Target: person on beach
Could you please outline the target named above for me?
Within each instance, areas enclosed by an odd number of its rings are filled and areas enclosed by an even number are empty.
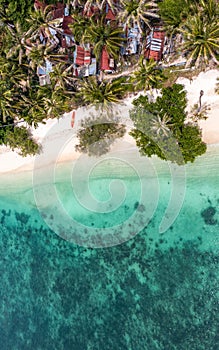
[[[73,128],[74,127],[75,117],[75,110],[73,110],[71,120],[71,127]]]

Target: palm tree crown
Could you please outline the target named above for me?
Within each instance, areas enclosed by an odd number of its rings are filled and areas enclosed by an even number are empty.
[[[188,59],[186,65],[187,67],[194,63],[197,68],[204,63],[207,65],[211,60],[218,65],[219,63],[217,56],[219,52],[219,27],[217,22],[210,22],[203,17],[202,18],[198,15],[188,18],[187,22],[186,22],[181,30],[184,38],[183,48],[188,54]]]
[[[148,61],[143,58],[145,57],[141,57],[140,59],[139,66],[138,70],[134,72],[132,76],[132,80],[135,85],[136,90],[145,90],[145,91],[153,88],[157,88],[161,82],[162,83],[164,81],[165,77],[160,68],[157,67],[157,63],[152,58]]]
[[[120,1],[121,5],[121,11],[119,17],[122,21],[128,25],[132,25],[136,22],[137,22],[139,29],[142,30],[142,23],[145,23],[149,28],[150,26],[150,18],[157,18],[159,17],[156,12],[157,12],[157,5],[155,1],[141,0],[122,0]]]
[[[121,84],[121,79],[116,79],[111,82],[107,81],[98,82],[95,77],[90,77],[81,83],[80,89],[78,93],[78,98],[82,98],[84,105],[91,105],[96,107],[100,109],[110,109],[113,104],[120,102],[125,93],[125,86]]]
[[[170,131],[171,122],[171,118],[166,114],[162,117],[158,115],[154,118],[151,121],[151,130],[155,132],[158,136],[168,136],[168,135]]]
[[[86,43],[91,43],[93,46],[93,50],[96,57],[99,61],[103,48],[105,47],[109,55],[115,58],[118,56],[119,48],[123,45],[124,39],[122,36],[123,32],[123,29],[119,27],[115,27],[105,23],[105,16],[102,16],[100,19],[94,20],[94,18],[91,18],[91,23],[84,35],[83,40]]]

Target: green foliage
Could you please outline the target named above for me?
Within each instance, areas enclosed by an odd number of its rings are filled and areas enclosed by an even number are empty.
[[[95,77],[89,77],[88,79],[84,80],[81,84],[79,91],[76,95],[79,100],[80,98],[84,105],[90,105],[102,109],[110,109],[112,106],[112,104],[119,103],[124,96],[127,90],[127,86],[123,83],[125,78],[114,79],[112,82],[106,81],[99,82]]]
[[[187,53],[187,60],[186,67],[195,64],[195,67],[204,66],[202,67],[208,66],[211,60],[218,65],[219,63],[217,57],[219,53],[219,29],[218,20],[214,20],[214,16],[211,22],[208,17],[203,14],[201,17],[199,12],[197,15],[187,18],[189,19],[185,22],[181,31],[183,35],[184,39],[182,46],[183,50]]]
[[[201,140],[201,131],[197,125],[189,124],[182,126],[181,130],[177,135],[178,144],[181,151],[184,159],[186,163],[189,162],[194,162],[195,158],[205,153],[207,149],[207,147],[205,143]]]
[[[133,73],[132,78],[132,82],[134,85],[136,90],[146,90],[160,87],[161,83],[165,80],[165,76],[161,68],[157,67],[157,62],[152,59],[148,61],[143,58],[145,57],[141,57],[139,61],[139,65],[137,70]]]
[[[39,151],[39,146],[32,138],[31,134],[26,128],[22,126],[23,127],[15,127],[13,131],[9,130],[7,130],[5,135],[4,142],[7,145],[13,150],[17,149],[19,150],[19,154],[25,157],[28,155],[34,155],[38,153]]]
[[[176,125],[180,125],[184,122],[186,118],[186,114],[185,110],[187,105],[186,95],[186,91],[184,89],[183,85],[179,84],[174,84],[170,87],[164,88],[161,91],[162,96],[157,96],[156,102],[152,103],[149,102],[147,96],[141,96],[136,100],[133,101],[134,106],[140,106],[144,108],[152,114],[157,111],[159,111],[159,115],[162,117],[167,114],[171,119],[172,123]]]
[[[3,22],[6,23],[8,22],[13,23],[19,22],[20,24],[23,28],[27,28],[27,25],[25,19],[30,14],[33,9],[33,1],[31,0],[0,0],[0,17]]]
[[[81,14],[76,14],[76,13],[71,16],[75,19],[74,20],[73,24],[69,24],[69,28],[70,28],[74,37],[77,42],[81,42],[85,41],[83,39],[86,32],[88,31],[91,24],[90,18],[86,17]]]
[[[87,153],[90,156],[100,156],[108,152],[111,146],[117,138],[123,137],[125,133],[125,125],[119,124],[116,120],[103,115],[98,116],[100,117],[86,118],[81,124],[81,128],[76,136],[79,138],[79,143],[76,147],[76,150],[83,153]]]
[[[9,131],[13,132],[14,128],[14,124],[13,119],[12,119],[9,117],[7,117],[5,121],[1,120],[0,121],[0,145],[6,144],[5,143],[5,136],[7,131]]]
[[[95,55],[98,60],[100,59],[103,48],[106,48],[108,54],[117,59],[119,51],[119,48],[123,45],[124,39],[121,35],[124,33],[123,29],[119,27],[115,27],[106,23],[104,15],[100,18],[94,19],[96,18],[91,17],[90,21],[90,25],[87,27],[83,36],[83,42],[93,44],[93,51]]]
[[[179,28],[181,24],[183,19],[186,18],[189,14],[190,9],[189,2],[186,0],[163,0],[163,1],[159,3],[159,13],[161,17],[165,24],[166,28],[169,28],[170,33],[171,32],[176,32],[178,28]]]
[[[162,96],[157,97],[156,102],[149,102],[147,96],[141,96],[133,102],[135,107],[130,112],[130,116],[134,123],[134,128],[130,133],[135,139],[141,154],[151,157],[152,155],[156,155],[160,158],[181,164],[194,161],[196,157],[202,154],[206,151],[206,146],[201,137],[201,131],[196,123],[186,124],[187,113],[185,112],[187,104],[185,92],[182,85],[178,84],[174,84],[172,87],[164,88],[162,90]]]

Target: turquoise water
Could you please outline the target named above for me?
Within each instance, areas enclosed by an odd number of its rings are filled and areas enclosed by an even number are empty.
[[[90,174],[89,186],[91,197],[87,200],[86,182],[81,172],[77,171],[78,177],[71,182],[70,172],[72,164],[57,165],[56,192],[63,210],[76,230],[69,236],[70,242],[59,237],[51,228],[65,227],[66,223],[57,207],[45,172],[41,174],[44,179],[39,189],[32,189],[32,174],[1,175],[0,196],[0,301],[0,350],[34,349],[81,350],[217,350],[219,346],[219,250],[219,194],[219,149],[212,145],[205,156],[199,158],[194,164],[186,166],[185,193],[182,193],[182,187],[175,188],[175,204],[180,207],[180,197],[184,197],[182,207],[173,223],[171,210],[166,212],[173,188],[173,184],[168,165],[156,159],[147,163],[144,181],[140,178],[134,169],[129,169],[126,163],[120,164],[113,160],[111,165],[99,167]],[[76,240],[83,241],[89,235],[101,234],[98,230],[112,230],[111,241],[98,237],[99,248],[76,245]],[[170,227],[164,232],[159,228],[165,215],[169,217]],[[119,235],[117,245],[103,248],[99,242],[110,244]],[[35,200],[44,194],[40,208],[36,208]],[[133,216],[133,220],[126,226],[120,226]],[[125,228],[131,228],[126,237]],[[94,238],[89,241],[91,246]]]

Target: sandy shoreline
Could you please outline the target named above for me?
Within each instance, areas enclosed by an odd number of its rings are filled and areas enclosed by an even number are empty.
[[[45,124],[41,124],[37,129],[33,129],[33,136],[39,143],[43,143],[44,149],[48,155],[47,160],[48,163],[54,147],[58,142],[61,146],[60,151],[57,155],[56,162],[64,162],[76,159],[81,155],[73,149],[76,142],[76,131],[81,119],[85,118],[90,112],[94,112],[94,109],[87,110],[81,107],[76,113],[75,127],[71,128],[71,113],[65,114],[59,121],[50,119]],[[209,116],[206,121],[200,121],[199,125],[202,129],[203,139],[208,145],[213,144],[219,144],[219,95],[215,93],[215,89],[217,77],[219,77],[219,70],[208,70],[210,71],[200,73],[198,77],[195,78],[191,81],[185,78],[179,78],[177,82],[184,85],[187,92],[188,104],[188,109],[198,102],[200,90],[204,90],[204,95],[202,99],[202,104],[207,103],[210,107]],[[0,146],[0,173],[31,171],[34,167],[34,157],[29,156],[24,158],[17,153],[4,146]],[[132,105],[132,101],[135,97],[125,99],[123,106],[120,108],[122,119],[129,125],[131,125],[128,112]],[[127,134],[124,138],[126,146],[135,147],[135,141]]]

